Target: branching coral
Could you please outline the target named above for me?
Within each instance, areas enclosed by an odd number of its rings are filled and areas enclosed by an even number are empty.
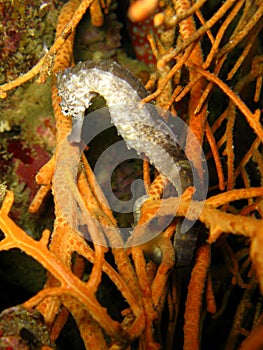
[[[159,29],[146,33],[157,63],[155,71],[146,85],[152,93],[143,102],[154,101],[164,109],[175,111],[186,121],[206,152],[210,179],[210,190],[200,213],[200,203],[192,199],[194,188],[188,188],[181,197],[163,198],[163,192],[170,186],[161,174],[152,181],[149,166],[144,162],[144,178],[148,199],[141,208],[139,220],[133,231],[133,238],[139,237],[168,217],[184,217],[190,220],[199,220],[198,240],[193,262],[188,271],[175,267],[176,255],[173,245],[176,221],[172,219],[161,235],[150,242],[124,250],[121,231],[115,218],[84,154],[78,164],[70,164],[69,171],[54,184],[54,171],[62,155],[68,159],[78,159],[76,147],[66,144],[67,153],[60,152],[71,129],[71,119],[62,115],[56,83],[56,73],[73,65],[73,46],[76,27],[86,11],[90,11],[92,26],[103,25],[103,14],[111,11],[110,4],[103,1],[71,0],[62,8],[58,21],[56,39],[50,50],[30,71],[15,80],[0,86],[1,98],[7,97],[7,92],[39,74],[37,83],[43,83],[50,70],[52,75],[52,97],[56,126],[56,147],[53,157],[39,171],[36,178],[40,188],[30,207],[31,213],[38,210],[48,192],[52,189],[55,203],[55,218],[53,232],[44,231],[40,240],[36,241],[19,228],[9,216],[13,200],[13,192],[7,191],[0,212],[0,227],[4,235],[0,245],[0,250],[19,248],[39,262],[49,273],[45,287],[22,305],[27,309],[36,308],[43,314],[53,342],[57,339],[70,312],[75,320],[86,348],[106,349],[137,348],[142,349],[181,348],[180,329],[184,332],[183,349],[197,349],[210,344],[206,337],[207,320],[212,312],[215,324],[229,306],[231,293],[239,286],[239,298],[231,315],[231,323],[224,340],[226,349],[236,349],[247,338],[242,345],[244,349],[259,341],[262,325],[262,310],[260,299],[263,289],[263,258],[262,183],[263,171],[262,150],[263,132],[260,116],[262,105],[262,44],[263,4],[261,0],[252,2],[244,0],[208,1],[175,0],[158,2],[144,1],[142,7],[134,2],[129,13],[133,21],[143,20],[156,11],[153,23]],[[74,220],[76,213],[72,202],[77,195],[80,205],[87,209],[87,228],[90,237],[109,240],[111,249],[97,243],[91,244],[69,223],[58,202],[58,195],[62,195],[66,185],[73,195],[64,199]],[[109,303],[106,308],[98,297],[106,275],[119,294],[117,317],[112,317]],[[202,178],[200,151],[187,137],[186,142],[186,154],[192,155],[195,167]],[[86,262],[91,267],[87,282],[83,277]],[[250,317],[247,317],[247,306],[253,304]],[[187,285],[187,295],[184,301],[185,285]]]

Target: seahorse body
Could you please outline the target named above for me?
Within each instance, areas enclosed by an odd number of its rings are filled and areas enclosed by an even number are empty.
[[[140,154],[144,153],[159,171],[167,177],[176,188],[178,195],[181,195],[186,188],[192,185],[193,181],[191,167],[189,162],[178,145],[178,141],[174,133],[170,127],[159,114],[153,105],[145,105],[141,104],[141,99],[147,96],[147,92],[141,83],[127,70],[113,62],[105,61],[96,62],[90,61],[78,63],[75,67],[67,69],[57,75],[57,83],[59,94],[62,98],[61,107],[64,115],[69,115],[73,117],[73,127],[71,135],[68,137],[70,142],[81,142],[81,131],[85,110],[90,106],[92,98],[97,94],[101,95],[105,100],[109,109],[111,120],[126,143],[128,147],[133,148]],[[193,249],[191,246],[188,260],[192,258]],[[188,237],[195,242],[196,237]]]

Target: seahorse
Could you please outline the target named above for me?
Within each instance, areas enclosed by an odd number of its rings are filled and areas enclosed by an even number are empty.
[[[159,172],[166,176],[175,188],[179,196],[190,186],[193,186],[193,169],[190,162],[186,157],[172,128],[164,120],[154,105],[142,104],[141,100],[147,96],[147,92],[142,84],[132,73],[115,62],[107,61],[88,61],[80,62],[74,67],[58,73],[57,78],[58,93],[62,100],[61,105],[63,114],[72,117],[73,124],[72,131],[68,138],[70,143],[81,143],[81,133],[86,109],[91,105],[93,97],[98,94],[104,98],[109,109],[111,120],[126,143],[128,147],[136,150],[138,154],[144,153]],[[196,235],[190,232],[184,233],[176,232],[175,247],[177,258],[177,265],[186,265],[191,261],[196,241]]]

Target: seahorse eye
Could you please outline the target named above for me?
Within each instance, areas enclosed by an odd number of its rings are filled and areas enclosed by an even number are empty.
[[[62,113],[66,116],[70,115],[69,114],[69,109],[67,108],[62,108]]]

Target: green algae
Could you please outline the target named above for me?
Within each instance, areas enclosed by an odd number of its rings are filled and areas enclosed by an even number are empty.
[[[44,5],[42,0],[30,1],[31,0],[13,1],[0,0],[0,57],[1,61],[0,72],[0,84],[7,82],[16,78],[22,73],[27,72],[45,53],[47,49],[53,42],[55,34],[55,26],[59,8],[61,7],[60,1],[48,0]]]

